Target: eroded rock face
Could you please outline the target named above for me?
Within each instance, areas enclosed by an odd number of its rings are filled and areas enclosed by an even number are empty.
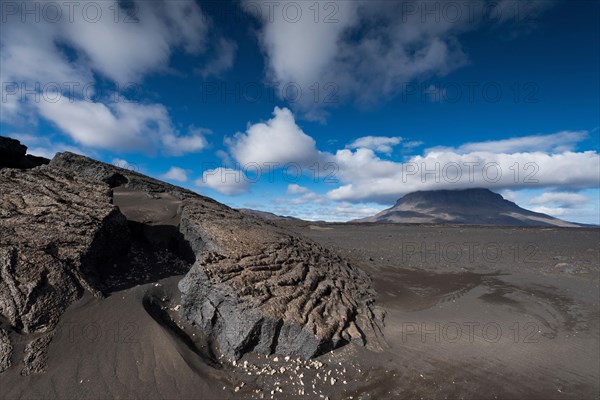
[[[121,186],[155,195],[163,191],[181,200],[179,229],[194,251],[196,262],[179,285],[182,294],[181,317],[197,326],[217,344],[221,352],[231,358],[238,358],[248,352],[275,353],[309,358],[351,341],[378,347],[384,315],[373,303],[374,295],[369,277],[334,253],[308,239],[294,234],[273,222],[243,214],[213,200],[140,174],[70,153],[60,153],[46,166],[25,171],[5,170],[0,172],[1,207],[0,222],[0,311],[15,329],[22,332],[50,332],[61,313],[87,289],[94,292],[94,272],[110,255],[107,248],[117,252],[127,245],[128,239],[125,217],[110,203],[110,186]],[[35,350],[46,342],[30,343],[26,373],[43,370],[43,352]]]
[[[131,171],[102,163],[69,153],[60,153],[52,160],[51,165],[71,169],[79,174],[106,182],[119,179],[124,187],[149,192],[167,192],[182,200],[180,230],[196,255],[196,262],[179,286],[182,293],[181,317],[195,324],[219,344],[221,352],[233,359],[251,351],[299,356],[309,358],[350,341],[378,347],[383,323],[383,312],[373,304],[374,295],[369,277],[361,270],[350,265],[338,256],[306,238],[297,236],[272,222],[241,213],[213,200]]]
[[[234,210],[220,211],[189,198],[184,204],[180,229],[199,253],[196,263],[179,285],[182,295],[182,316],[200,327],[204,332],[217,339],[222,353],[235,360],[250,351],[268,354],[273,353],[310,358],[352,341],[362,344],[369,342],[377,344],[382,335],[383,313],[373,305],[374,294],[369,277],[359,269],[355,268],[335,254],[308,239],[297,236],[271,223],[255,218],[242,215]]]
[[[9,338],[8,333],[4,329],[0,328],[0,373],[7,369],[11,366],[11,362],[12,352],[13,348]]]
[[[146,176],[134,170],[136,168],[129,169],[123,168],[108,164],[69,152],[56,153],[54,158],[50,161],[50,166],[60,168],[74,172],[78,176],[102,182],[107,184],[111,187],[124,187],[150,193],[157,193],[168,192],[179,198],[189,196],[202,197],[190,191]],[[203,197],[207,201],[217,202],[209,198]]]
[[[27,170],[5,169],[0,172],[0,312],[16,332],[27,333],[51,332],[61,315],[68,306],[81,297],[85,288],[95,294],[100,294],[94,287],[95,268],[111,257],[111,252],[118,253],[128,248],[128,232],[125,218],[111,203],[110,189],[106,185],[79,177],[68,171],[44,166]],[[38,371],[37,365],[30,371]]]

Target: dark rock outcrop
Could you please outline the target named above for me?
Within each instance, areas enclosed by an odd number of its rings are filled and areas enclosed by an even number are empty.
[[[158,193],[167,192],[179,198],[194,196],[195,197],[201,197],[207,201],[216,203],[217,202],[209,198],[200,196],[193,192],[146,176],[136,171],[108,164],[69,152],[56,153],[54,158],[50,161],[50,166],[65,169],[73,172],[78,176],[83,177],[108,184],[110,188],[119,187],[125,187],[133,190],[137,190],[152,193]]]
[[[31,341],[25,346],[24,353],[24,359],[23,361],[24,367],[21,371],[21,375],[26,376],[35,373],[41,373],[45,371],[47,366],[47,356],[48,348],[54,334],[55,333],[51,331],[45,333]]]
[[[97,295],[101,294],[95,288],[95,269],[107,262],[113,255],[128,250],[128,231],[125,218],[111,203],[111,194],[108,186],[78,176],[70,171],[44,166],[30,170],[5,169],[0,172],[0,312],[15,331],[25,334],[32,333],[51,332],[66,308],[80,297],[86,289]]]
[[[339,257],[306,238],[297,236],[270,221],[241,213],[211,199],[181,188],[158,181],[133,171],[106,164],[70,153],[58,153],[50,165],[71,170],[80,175],[106,182],[118,177],[124,187],[151,193],[166,192],[182,200],[180,230],[196,254],[196,262],[179,286],[182,293],[181,317],[198,326],[219,345],[221,352],[231,358],[238,358],[249,351],[294,355],[309,358],[351,341],[378,347],[384,317],[382,311],[373,305],[374,293],[368,276]]]
[[[0,328],[0,373],[8,369],[11,365],[12,352],[13,348],[9,338],[8,333],[4,329]]]
[[[26,154],[27,152],[27,147],[15,139],[0,136],[0,169],[5,168],[10,168],[27,169],[36,167],[42,165],[48,164],[51,161],[45,158]]]
[[[222,353],[231,358],[238,359],[245,353],[251,351],[268,354],[273,353],[310,358],[352,341],[362,344],[369,342],[376,347],[381,336],[383,313],[373,305],[374,293],[368,276],[328,250],[305,238],[299,237],[267,221],[242,215],[234,210],[218,210],[189,198],[184,204],[181,219],[181,230],[198,254],[196,263],[179,285],[182,295],[182,316],[197,325],[206,333],[218,341]]]
[[[111,186],[118,186],[155,195],[167,193],[181,201],[179,230],[195,254],[195,263],[179,285],[182,294],[180,316],[204,331],[225,355],[235,359],[248,352],[274,353],[310,358],[351,341],[378,347],[384,315],[373,303],[375,295],[368,276],[335,254],[306,238],[294,234],[273,222],[243,214],[211,199],[128,170],[69,153],[59,153],[48,166],[27,170],[7,169],[0,171],[0,313],[15,332],[23,334],[34,333],[36,339],[26,346],[23,374],[44,371],[45,353],[60,315],[87,290],[99,296],[102,274],[97,272],[129,248],[130,234],[125,216],[112,203]],[[10,359],[7,343],[0,346],[0,360]]]

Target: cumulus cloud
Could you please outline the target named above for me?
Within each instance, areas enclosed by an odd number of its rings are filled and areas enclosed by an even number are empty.
[[[401,143],[403,139],[400,137],[369,136],[366,136],[357,139],[345,147],[349,149],[363,148],[370,149],[382,153],[390,155],[394,147]]]
[[[74,4],[57,2],[52,4],[53,14],[40,16],[40,3],[32,1],[15,3],[16,9],[6,13],[2,28],[3,60],[3,69],[8,68],[7,75],[26,76],[36,79],[55,78],[68,78],[59,82],[71,81],[82,74],[64,76],[69,69],[78,68],[90,78],[89,71],[93,70],[116,82],[138,81],[145,73],[166,68],[171,52],[180,47],[189,53],[198,54],[204,50],[208,28],[208,21],[194,0],[172,1],[133,1],[126,5],[122,3],[84,1]],[[68,46],[77,53],[76,62],[69,62],[61,46]],[[34,10],[37,6],[38,16],[22,18],[23,10]],[[33,59],[50,55],[48,62],[35,65]],[[27,48],[29,44],[34,44],[33,48]],[[12,68],[18,66],[20,70]]]
[[[160,176],[163,179],[180,182],[186,182],[188,179],[187,173],[184,169],[174,166],[172,166],[168,171]]]
[[[381,158],[376,152],[386,150],[401,139],[396,138],[369,136],[358,139],[345,148],[332,153],[319,151],[314,140],[297,126],[290,110],[276,108],[272,120],[250,126],[245,134],[238,133],[228,144],[234,158],[242,164],[253,162],[257,163],[276,162],[282,165],[293,162],[317,162],[321,169],[329,165],[335,166],[333,179],[327,183],[339,183],[339,186],[327,192],[326,197],[333,201],[362,202],[375,202],[381,204],[390,204],[406,193],[419,190],[448,189],[460,189],[478,187],[487,187],[498,191],[528,188],[561,188],[571,190],[596,187],[600,179],[600,158],[596,151],[572,151],[578,143],[588,137],[587,131],[567,131],[544,135],[526,136],[502,140],[465,144],[456,148],[439,148],[426,150],[424,154],[407,157],[401,162]],[[292,191],[299,190],[293,186]]]
[[[308,203],[296,204],[289,204],[294,207],[288,207],[287,205],[279,203],[274,207],[270,211],[280,215],[288,215],[306,220],[313,221],[322,220],[326,221],[339,222],[371,216],[376,214],[381,211],[386,207],[368,204],[354,204],[346,202],[341,202],[335,203],[330,202],[323,204]]]
[[[39,115],[52,122],[80,145],[103,149],[151,151],[160,147],[165,154],[177,155],[200,150],[207,145],[202,134],[192,132],[186,135],[176,133],[164,105],[156,104],[130,104],[124,97],[110,105],[105,98],[95,93],[98,78],[104,78],[116,86],[117,92],[133,83],[140,82],[149,73],[168,71],[170,57],[176,50],[192,55],[204,54],[206,50],[211,23],[195,0],[165,1],[133,1],[128,2],[99,2],[93,1],[54,3],[43,7],[53,12],[42,12],[42,3],[35,1],[15,2],[3,8],[4,12],[0,38],[0,81],[8,85],[0,117],[3,122],[28,126],[34,125]],[[212,70],[227,68],[232,61],[226,54],[224,59],[207,61]],[[218,39],[221,48],[230,49],[236,46],[232,42]],[[34,15],[24,15],[25,10],[38,10]],[[150,134],[148,142],[143,137],[155,130],[159,133]]]
[[[291,195],[304,194],[310,191],[309,190],[309,189],[305,187],[301,186],[297,184],[289,184],[287,190],[287,194]]]
[[[268,78],[279,84],[281,97],[286,97],[285,90],[290,84],[299,85],[304,95],[295,103],[308,117],[323,118],[322,109],[348,99],[354,99],[360,104],[371,104],[394,96],[403,91],[410,82],[434,76],[443,76],[468,63],[468,57],[463,50],[459,38],[461,34],[490,23],[490,13],[497,12],[496,8],[508,9],[508,4],[497,5],[490,1],[452,2],[452,9],[448,11],[443,2],[374,1],[368,0],[322,2],[318,3],[286,1],[274,2],[246,0],[242,3],[245,9],[260,21],[259,40],[267,58]],[[503,17],[497,17],[492,21],[499,24],[517,20],[522,14],[510,15],[507,11]],[[539,13],[547,7],[540,2],[536,2]],[[315,87],[321,94],[315,99],[314,93]]]
[[[588,138],[590,134],[586,131],[562,131],[553,134],[545,135],[533,135],[500,140],[485,141],[481,142],[463,144],[457,148],[441,147],[432,148],[427,150],[432,152],[439,151],[450,151],[462,154],[492,150],[498,153],[533,152],[539,151],[556,153],[575,150],[578,143]]]
[[[220,168],[204,171],[203,176],[195,181],[195,184],[200,187],[208,187],[222,194],[229,195],[238,195],[246,192],[251,187],[251,182],[242,171],[228,168]]]
[[[600,158],[595,151],[576,152],[567,152],[556,154],[549,154],[541,152],[525,152],[509,154],[502,153],[478,152],[463,154],[451,152],[431,152],[423,156],[414,156],[405,162],[400,163],[381,159],[363,149],[361,155],[360,149],[354,153],[345,150],[336,152],[335,159],[339,161],[339,179],[345,184],[327,193],[328,197],[335,200],[358,201],[374,201],[385,204],[389,204],[402,195],[416,190],[455,189],[478,187],[486,187],[496,190],[508,189],[556,187],[571,188],[583,188],[594,187],[600,179]]]
[[[303,193],[299,196],[291,198],[277,198],[273,201],[277,204],[299,205],[304,204],[317,204],[324,205],[330,203],[326,197],[310,191],[308,191]]]
[[[530,199],[529,204],[534,205],[554,204],[563,207],[567,207],[569,208],[576,207],[587,204],[590,200],[589,198],[581,194],[570,192],[546,192],[539,196]]]
[[[52,122],[76,142],[84,146],[119,151],[138,151],[154,152],[159,150],[165,154],[176,155],[203,150],[207,142],[200,133],[194,131],[187,135],[180,135],[175,130],[165,107],[159,104],[115,103],[107,105],[83,100],[75,101],[63,97],[55,102],[41,102],[37,104],[40,115]]]
[[[111,160],[111,164],[120,168],[126,169],[137,172],[141,172],[138,166],[134,163],[132,163],[124,159],[118,158],[114,158]]]
[[[301,128],[296,124],[294,116],[289,109],[275,107],[272,118],[267,121],[250,125],[244,133],[239,132],[232,138],[228,138],[226,142],[232,155],[238,163],[243,166],[254,163],[261,165],[271,163],[285,164],[290,163],[296,163],[303,165],[313,162],[318,154],[315,140],[303,132]]]

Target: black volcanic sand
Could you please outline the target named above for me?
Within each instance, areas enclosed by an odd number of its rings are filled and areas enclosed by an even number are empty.
[[[378,358],[388,371],[354,393],[370,394],[374,398],[389,396],[401,398],[473,398],[597,399],[600,395],[600,281],[600,229],[534,228],[375,224],[316,224],[285,222],[288,227],[331,247],[371,273],[379,296],[378,301],[387,311],[385,336],[391,348],[384,356],[365,356],[362,362],[376,365]]]
[[[48,372],[22,377],[18,360],[22,355],[25,337],[10,333],[15,347],[12,367],[0,376],[0,399],[102,399],[111,398],[164,399],[288,398],[331,399],[587,399],[598,398],[600,369],[599,281],[600,229],[502,228],[456,226],[351,224],[312,224],[286,221],[286,226],[332,248],[369,272],[379,294],[378,303],[386,309],[386,350],[380,354],[351,344],[310,361],[249,355],[234,364],[213,353],[211,343],[199,332],[178,319],[180,299],[177,284],[194,260],[177,229],[179,200],[166,194],[151,195],[116,188],[114,202],[128,218],[134,237],[131,253],[102,271],[104,300],[86,295],[63,315],[48,352]]]

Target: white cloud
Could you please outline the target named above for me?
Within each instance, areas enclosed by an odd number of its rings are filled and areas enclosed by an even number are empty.
[[[315,140],[303,132],[301,128],[296,124],[293,114],[289,109],[274,107],[273,118],[263,123],[257,123],[249,126],[245,133],[239,133],[226,141],[230,151],[235,160],[243,166],[256,162],[260,166],[266,163],[297,163],[303,165],[313,162],[318,155]]]
[[[530,210],[536,212],[545,214],[557,217],[560,217],[565,215],[566,211],[564,208],[557,207],[537,206],[535,207],[531,207]]]
[[[390,98],[405,90],[407,84],[433,76],[442,76],[468,63],[468,57],[463,51],[459,38],[460,34],[489,24],[490,20],[487,14],[494,11],[494,3],[486,0],[463,2],[452,2],[453,8],[449,13],[442,2],[375,1],[367,0],[318,2],[316,7],[312,2],[281,1],[277,3],[247,0],[243,4],[246,10],[260,21],[259,39],[267,59],[268,79],[280,84],[282,98],[286,98],[284,91],[288,84],[300,85],[303,95],[295,105],[309,117],[323,119],[323,108],[348,99],[354,99],[361,104],[369,104]],[[496,22],[501,23],[517,20],[523,14],[511,15]],[[320,95],[316,101],[313,92],[317,84]],[[541,12],[545,5],[535,8]],[[460,17],[452,18],[458,12]]]
[[[217,52],[216,58],[210,61],[202,68],[199,71],[202,77],[206,78],[210,76],[219,76],[224,72],[233,67],[237,47],[236,43],[230,40],[223,38],[221,38],[218,43],[216,52]]]
[[[204,171],[202,178],[196,180],[195,183],[197,186],[210,188],[222,194],[229,195],[238,195],[246,192],[251,187],[251,181],[246,177],[242,171],[228,168],[216,168],[216,169]]]
[[[559,153],[566,151],[573,151],[578,143],[588,138],[589,134],[587,131],[562,131],[557,133],[546,135],[533,135],[500,140],[485,141],[481,142],[463,144],[457,148],[439,147],[426,150],[431,152],[442,151],[452,151],[461,154],[476,152],[494,151],[496,153],[536,152],[538,151]]]
[[[369,136],[365,136],[357,139],[345,147],[349,149],[363,148],[370,149],[382,153],[390,155],[393,151],[393,147],[398,145],[404,140],[400,137]]]
[[[169,133],[164,135],[160,138],[162,145],[163,152],[168,155],[179,156],[188,153],[198,152],[204,149],[208,144],[204,134],[213,133],[207,129],[198,128],[191,126],[188,130],[187,135],[180,135],[172,131]]]
[[[188,179],[187,173],[184,169],[174,166],[172,166],[168,171],[160,176],[163,179],[180,182],[186,182]]]
[[[96,92],[96,74],[115,83],[117,94],[135,82],[141,82],[147,74],[168,71],[170,56],[180,50],[192,55],[205,53],[212,22],[201,10],[198,2],[191,0],[172,1],[162,0],[151,2],[135,0],[130,2],[54,2],[48,6],[32,1],[14,2],[15,11],[3,15],[0,39],[0,82],[16,84],[8,88],[0,117],[1,121],[28,126],[36,125],[38,114],[53,122],[80,145],[112,150],[151,151],[161,148],[165,154],[177,155],[201,150],[207,145],[202,133],[177,134],[165,107],[159,104],[139,104],[125,103],[123,97],[115,104],[105,103],[105,97]],[[212,69],[227,67],[231,60],[225,55],[221,61],[207,60]],[[213,35],[226,50],[236,47],[232,42]],[[24,15],[25,10],[36,10],[40,15]],[[56,93],[63,94],[59,101],[52,100]],[[40,11],[42,7],[53,10],[51,14]],[[143,136],[151,132],[159,132],[149,135],[148,143]],[[91,100],[97,94],[96,103]]]
[[[519,197],[518,193],[512,190],[506,189],[499,191],[499,195],[500,194],[506,199],[512,202],[518,203],[517,202],[517,201],[519,198]]]
[[[109,105],[81,100],[72,102],[63,96],[58,102],[39,102],[38,108],[41,115],[53,123],[76,142],[84,146],[119,151],[139,151],[154,152],[160,149],[164,154],[175,155],[200,151],[206,146],[206,141],[200,132],[194,131],[186,136],[177,134],[165,107],[159,104],[116,103]]]
[[[497,190],[506,189],[554,187],[573,188],[595,187],[600,179],[600,158],[595,151],[577,152],[568,152],[557,154],[549,154],[540,152],[504,154],[505,153],[477,152],[462,154],[451,152],[432,152],[422,156],[415,156],[403,163],[399,163],[380,159],[367,150],[360,149],[353,153],[344,150],[338,151],[335,157],[339,164],[339,180],[345,184],[327,193],[332,200],[361,201],[374,201],[389,204],[402,195],[416,190],[453,189],[485,187]]]
[[[454,189],[485,187],[498,191],[509,189],[514,190],[526,188],[561,188],[570,190],[597,187],[600,177],[600,158],[596,151],[567,151],[587,137],[587,131],[567,131],[544,135],[525,136],[504,140],[465,144],[456,148],[440,148],[427,150],[424,155],[414,155],[401,162],[380,158],[374,150],[388,150],[384,147],[397,141],[386,137],[363,137],[348,146],[357,149],[340,149],[333,154],[319,151],[314,140],[299,128],[289,110],[276,108],[273,120],[249,126],[246,134],[239,133],[229,141],[229,147],[235,159],[242,164],[252,162],[261,163],[274,161],[284,165],[291,162],[316,161],[327,174],[326,165],[335,165],[333,181],[341,184],[326,194],[327,198],[334,201],[392,203],[404,194],[417,190]],[[305,202],[301,197],[297,202]]]
[[[305,187],[295,184],[289,184],[287,190],[287,194],[291,195],[304,194],[310,191],[309,190],[309,189]]]
[[[134,164],[124,159],[116,158],[115,158],[111,160],[111,164],[118,167],[126,169],[135,170],[137,171],[137,166]]]
[[[280,215],[288,215],[306,220],[313,221],[321,220],[335,222],[341,222],[371,216],[376,214],[384,209],[385,207],[369,204],[355,204],[344,202],[330,202],[322,204],[311,203],[291,204],[293,207],[287,207],[280,205],[275,206],[271,211]]]
[[[546,192],[529,200],[529,204],[534,205],[540,205],[553,204],[557,205],[561,207],[565,207],[569,208],[578,207],[590,202],[589,198],[581,194],[569,192]]]
[[[34,2],[26,1],[14,4],[20,8],[15,14],[6,14],[2,29],[2,40],[3,50],[2,65],[8,78],[19,80],[23,78],[52,82],[70,82],[77,81],[81,84],[90,82],[90,70],[96,71],[116,82],[124,83],[139,80],[146,73],[166,68],[171,54],[179,46],[192,55],[204,51],[210,22],[194,0],[170,1],[131,1],[129,13],[121,3],[84,1],[74,4],[56,2],[51,7],[59,12],[55,22],[51,16],[22,18],[24,11],[35,9]],[[69,61],[60,47],[66,45],[77,51],[77,58],[74,63]],[[83,76],[88,80],[80,81]]]
[[[67,144],[51,136],[41,136],[25,133],[12,133],[7,136],[19,140],[24,145],[28,146],[27,153],[33,155],[52,159],[56,153],[66,151],[91,157],[96,157],[95,153],[90,151],[86,151],[78,147]]]
[[[313,192],[308,191],[297,197],[291,198],[278,198],[273,201],[277,204],[287,204],[291,205],[310,204],[319,204],[323,205],[329,203],[328,199],[326,197]]]

